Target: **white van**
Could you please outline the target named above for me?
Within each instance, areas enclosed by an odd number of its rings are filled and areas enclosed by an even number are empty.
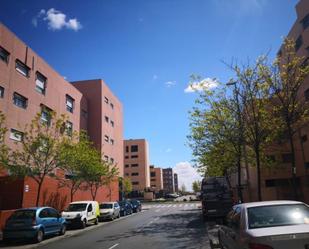
[[[94,224],[98,224],[98,218],[100,214],[99,206],[98,202],[94,201],[76,201],[78,202],[73,202],[69,204],[68,208],[64,211],[62,213],[62,217],[66,219],[67,224],[70,226],[77,225],[83,228],[85,228],[88,224],[92,223]]]

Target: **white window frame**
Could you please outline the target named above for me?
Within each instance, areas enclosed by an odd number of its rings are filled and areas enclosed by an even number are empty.
[[[36,82],[36,88],[35,86],[36,91],[44,95],[45,95],[46,87],[47,78],[44,75],[37,71],[36,74],[36,79],[35,84]]]
[[[10,139],[20,142],[23,140],[23,134],[22,132],[15,129],[11,129],[10,132]]]
[[[74,98],[73,98],[67,94],[66,97],[66,110],[72,113],[73,113],[74,109],[74,102],[75,102]]]
[[[30,69],[27,65],[22,62],[18,60],[16,60],[15,65],[15,67],[16,71],[23,75],[23,76],[28,77],[29,77]]]
[[[104,140],[105,142],[109,142],[109,136],[108,135],[104,135]]]
[[[4,87],[0,86],[0,98],[4,98],[4,91],[5,91]]]

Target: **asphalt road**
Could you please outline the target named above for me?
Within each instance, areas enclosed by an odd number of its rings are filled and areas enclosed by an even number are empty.
[[[201,211],[198,203],[179,203],[175,204],[167,204],[145,205],[144,210],[140,213],[107,223],[102,226],[65,238],[41,245],[36,245],[35,248],[46,249],[57,249],[61,248],[70,249],[157,249],[210,249],[207,233],[206,225],[201,218]]]

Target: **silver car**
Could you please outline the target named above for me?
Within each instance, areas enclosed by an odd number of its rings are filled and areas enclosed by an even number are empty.
[[[99,220],[108,220],[106,219],[112,220],[120,217],[120,207],[118,203],[116,202],[104,202],[99,205],[100,213]]]
[[[302,202],[290,201],[267,201],[263,202],[258,202],[235,205],[232,211],[228,214],[224,225],[219,227],[218,235],[221,248],[228,249],[309,249],[309,206]]]

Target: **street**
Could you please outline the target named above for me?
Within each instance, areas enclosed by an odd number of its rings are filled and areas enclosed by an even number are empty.
[[[112,222],[108,222],[101,226],[91,230],[82,232],[67,238],[63,238],[43,245],[33,245],[33,247],[44,249],[57,249],[61,248],[72,249],[114,249],[134,249],[145,248],[149,249],[164,248],[186,249],[190,248],[195,249],[210,249],[206,226],[202,221],[201,212],[199,203],[180,203],[172,204],[160,204],[144,205],[142,213],[135,214]],[[21,249],[25,246],[17,246]],[[28,244],[26,248],[31,248]]]

